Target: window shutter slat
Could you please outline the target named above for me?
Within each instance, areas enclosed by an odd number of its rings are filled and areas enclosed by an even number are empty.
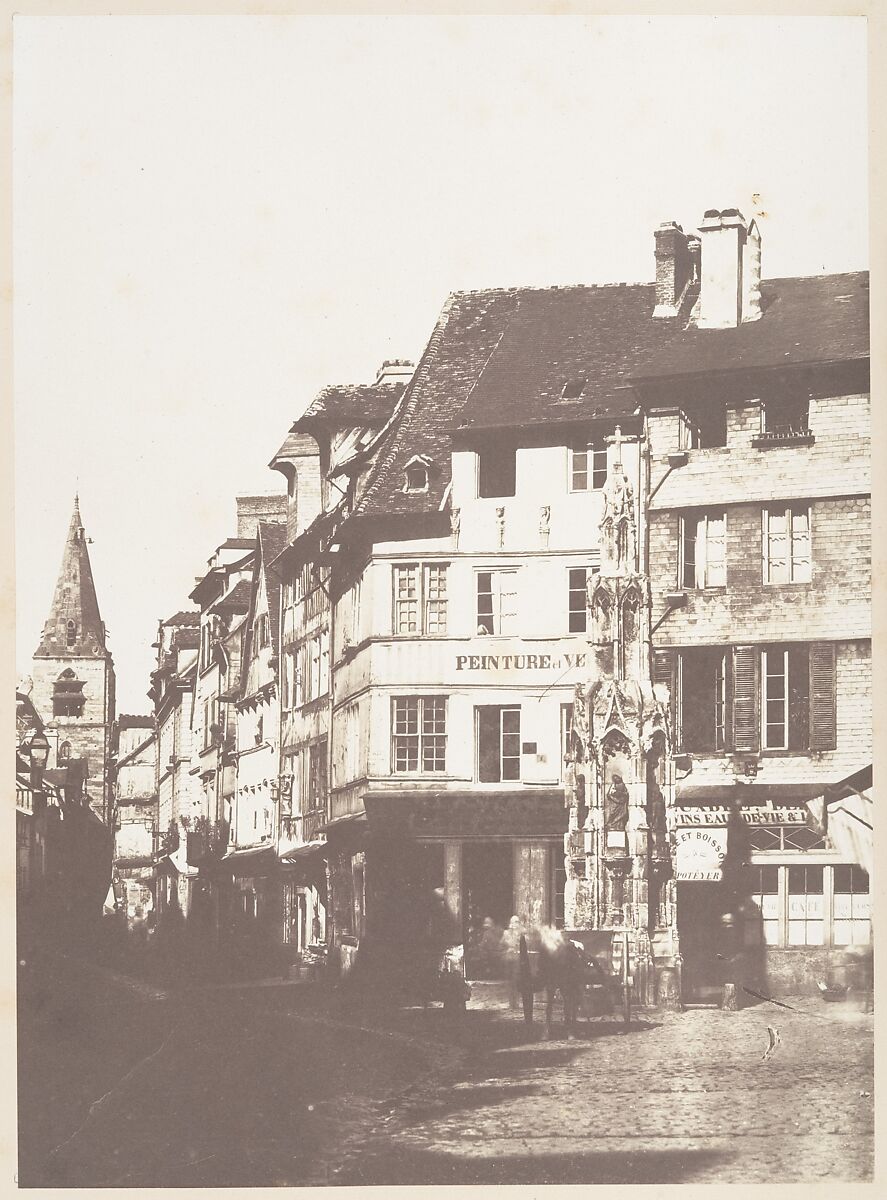
[[[817,751],[832,750],[836,748],[836,659],[834,642],[812,643],[810,650],[810,749]]]
[[[676,650],[672,648],[659,648],[653,650],[653,684],[662,684],[668,688],[669,698],[671,734],[674,735],[676,724],[676,708],[677,704],[676,687],[676,676],[677,654]]]
[[[757,670],[758,654],[756,647],[746,646],[735,646],[733,652],[733,751],[757,753],[760,747]]]

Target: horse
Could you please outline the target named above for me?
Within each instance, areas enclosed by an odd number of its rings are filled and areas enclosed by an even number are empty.
[[[532,1027],[533,1017],[533,994],[540,991],[545,993],[545,1031],[543,1036],[547,1041],[551,1036],[552,1014],[555,996],[559,991],[563,1001],[565,1022],[568,1038],[574,1038],[578,1014],[582,1003],[587,965],[585,953],[578,944],[566,938],[560,930],[545,925],[539,932],[538,969],[534,976],[529,958],[526,937],[521,935],[519,946],[519,976],[525,1023]]]

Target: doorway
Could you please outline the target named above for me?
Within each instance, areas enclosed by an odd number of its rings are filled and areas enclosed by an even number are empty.
[[[682,992],[685,1000],[694,1003],[718,1003],[725,978],[725,964],[722,956],[725,952],[719,885],[711,882],[677,882],[677,917],[682,963]]]
[[[464,842],[462,864],[463,934],[466,970],[470,979],[501,978],[504,970],[497,948],[497,937],[505,930],[513,913],[514,897],[514,850],[512,842]]]

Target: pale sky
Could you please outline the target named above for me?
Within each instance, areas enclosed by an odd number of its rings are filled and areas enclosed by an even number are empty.
[[[383,358],[419,356],[448,291],[482,287],[651,280],[654,228],[664,219],[697,226],[706,208],[736,207],[760,219],[765,277],[863,269],[868,266],[865,22],[860,18],[286,17],[23,17],[14,20],[14,288],[18,670],[25,673],[49,608],[75,491],[78,485],[100,603],[117,669],[119,711],[144,713],[157,619],[181,608],[215,546],[234,531],[234,495],[283,485],[266,464],[314,393],[329,382],[370,382]]]

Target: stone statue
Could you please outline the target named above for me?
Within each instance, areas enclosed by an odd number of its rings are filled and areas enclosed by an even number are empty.
[[[540,517],[539,530],[542,546],[543,548],[547,548],[549,539],[550,529],[550,506],[542,506],[540,509]]]
[[[605,506],[603,518],[600,523],[602,567],[605,563],[617,573],[624,573],[633,569],[635,564],[635,520],[633,490],[630,482],[624,472],[621,463],[614,463],[603,492]]]
[[[459,507],[452,507],[450,516],[451,534],[454,548],[458,548],[461,523],[461,511]]]
[[[614,773],[611,784],[605,795],[605,831],[610,832],[625,832],[628,820],[629,800],[628,790],[620,775]]]
[[[587,747],[589,732],[587,708],[587,699],[585,691],[580,681],[575,684],[572,714],[572,736],[578,740],[583,750]]]

